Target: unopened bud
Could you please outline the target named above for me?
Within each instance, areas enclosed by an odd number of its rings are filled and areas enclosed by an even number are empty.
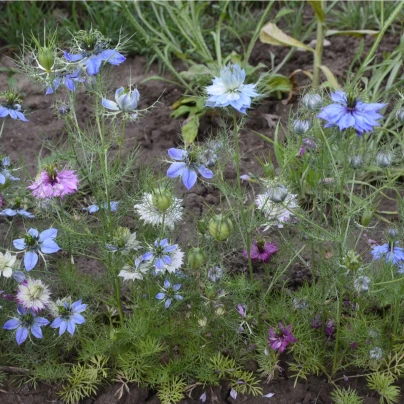
[[[302,99],[302,104],[307,108],[312,111],[316,111],[322,107],[322,99],[320,95],[318,94],[306,94]]]
[[[219,214],[212,218],[209,222],[208,228],[211,235],[215,240],[219,241],[223,241],[227,240],[231,233],[232,233],[233,227],[232,221],[221,214]]]
[[[218,157],[215,151],[211,149],[208,149],[204,151],[200,157],[200,162],[209,168],[214,166],[216,163],[218,159]]]
[[[294,132],[298,135],[302,135],[306,134],[309,130],[311,126],[309,121],[307,120],[295,120],[293,123],[293,128]]]
[[[288,194],[288,190],[287,189],[284,185],[280,184],[276,184],[274,185],[269,187],[266,193],[266,194],[271,201],[275,203],[279,203],[283,202],[286,198]]]
[[[162,189],[158,188],[152,192],[152,202],[154,207],[161,212],[166,212],[171,206],[173,202],[173,197],[170,191],[166,189]]]
[[[404,124],[404,108],[400,108],[402,109],[397,110],[396,115],[396,119],[402,124]]]
[[[216,314],[216,315],[221,316],[225,314],[225,309],[223,307],[219,307],[218,309],[217,307]]]
[[[354,155],[349,157],[348,161],[350,165],[353,169],[358,169],[362,167],[363,165],[363,159],[361,155]]]
[[[362,215],[361,221],[361,225],[365,227],[367,227],[371,222],[373,218],[373,211],[368,209],[365,209]]]
[[[198,320],[198,323],[200,327],[206,327],[207,323],[207,318],[205,317],[203,318]]]
[[[397,229],[393,228],[389,228],[388,230],[387,228],[386,234],[390,241],[395,241],[398,235],[398,233]]]
[[[391,166],[392,162],[392,153],[388,151],[379,151],[376,156],[376,164],[379,166],[383,168],[387,168]]]
[[[59,114],[63,115],[67,115],[70,111],[70,106],[66,104],[61,104],[58,108],[58,110]]]

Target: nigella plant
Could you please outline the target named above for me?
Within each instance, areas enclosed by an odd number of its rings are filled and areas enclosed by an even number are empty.
[[[39,233],[37,229],[30,228],[24,237],[13,241],[14,247],[19,250],[23,250],[25,252],[24,259],[24,265],[26,270],[29,271],[35,267],[39,259],[38,254],[47,254],[55,253],[61,249],[54,240],[56,238],[58,230],[53,228],[45,230]]]
[[[102,63],[106,62],[112,65],[118,65],[122,63],[127,59],[115,49],[109,49],[108,42],[99,31],[91,29],[90,31],[80,31],[77,35],[76,41],[78,53],[74,54],[64,51],[65,59],[69,62],[74,63],[79,62],[79,65],[85,67],[88,75],[93,76],[99,73]]]
[[[66,298],[64,299],[60,299],[53,303],[50,308],[52,312],[56,317],[49,327],[54,328],[59,328],[59,336],[65,333],[66,329],[72,336],[76,329],[76,325],[84,324],[85,320],[81,313],[87,309],[88,304],[83,304],[81,299],[71,304],[71,298]]]
[[[372,132],[375,126],[380,126],[378,119],[384,118],[378,111],[387,105],[382,103],[366,103],[361,101],[352,93],[346,93],[340,90],[331,93],[331,98],[334,103],[323,108],[317,116],[327,122],[325,127],[331,127],[338,126],[339,130],[342,131],[351,128],[355,129],[358,136],[360,136],[366,132]]]
[[[36,313],[32,310],[28,310],[20,306],[19,306],[17,310],[17,316],[9,320],[3,325],[3,329],[8,330],[16,330],[16,340],[18,345],[21,345],[28,337],[30,333],[37,338],[43,338],[41,327],[49,324],[48,320],[42,317],[37,317]]]
[[[137,89],[131,90],[127,88],[121,87],[116,90],[115,95],[115,101],[108,100],[102,97],[102,105],[106,108],[112,111],[111,114],[114,115],[122,113],[125,116],[130,120],[135,120],[138,116],[137,108],[140,97],[139,91]]]
[[[247,108],[251,107],[251,99],[259,95],[255,90],[256,84],[244,84],[246,75],[245,70],[241,68],[238,64],[233,65],[229,64],[221,69],[219,77],[214,77],[212,85],[207,87],[206,91],[209,96],[205,105],[212,108],[219,107],[225,107],[230,106],[242,113],[246,113]]]
[[[20,106],[21,99],[17,93],[13,90],[9,90],[2,93],[0,97],[4,100],[0,102],[0,118],[4,118],[9,116],[13,119],[28,122],[24,115],[21,111],[21,104]]]
[[[81,68],[74,70],[74,72],[70,73],[66,73],[57,75],[53,80],[51,84],[47,87],[46,91],[46,95],[54,93],[59,87],[62,84],[70,91],[74,92],[76,89],[76,83],[85,82],[85,78],[81,77]]]
[[[163,291],[157,294],[156,297],[157,299],[165,302],[164,306],[167,308],[171,305],[173,299],[179,300],[183,300],[183,297],[177,293],[181,287],[183,285],[179,284],[174,284],[172,287],[170,281],[166,279],[164,282],[164,288],[162,288]]]
[[[197,180],[197,170],[203,178],[210,179],[213,177],[213,172],[205,167],[204,165],[199,162],[195,152],[193,151],[188,152],[188,151],[182,149],[170,148],[168,151],[169,156],[176,161],[171,164],[167,171],[167,176],[171,178],[182,177],[182,181],[186,188],[189,190],[194,186]]]

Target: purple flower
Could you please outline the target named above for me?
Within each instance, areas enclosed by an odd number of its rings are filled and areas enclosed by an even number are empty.
[[[67,301],[61,301],[59,306],[56,302],[56,309],[59,315],[60,316],[56,317],[50,326],[52,328],[59,328],[59,336],[63,334],[67,330],[72,336],[74,333],[76,328],[76,324],[83,324],[85,321],[84,317],[80,313],[86,310],[88,304],[83,304],[81,299],[71,304],[71,303]]]
[[[391,263],[395,265],[399,265],[400,261],[404,261],[404,249],[400,248],[401,247],[396,247],[397,241],[390,244],[387,243],[380,246],[373,246],[371,253],[374,260],[378,260],[385,256],[386,263]]]
[[[56,238],[58,230],[53,228],[48,229],[43,231],[39,234],[38,230],[30,228],[24,238],[17,239],[13,241],[14,247],[19,250],[25,250],[24,261],[25,270],[29,271],[33,269],[36,265],[39,259],[38,254],[38,250],[41,255],[41,253],[48,254],[55,253],[61,249],[54,240]]]
[[[336,325],[334,320],[330,319],[328,319],[325,324],[324,330],[325,334],[329,337],[331,337],[335,334],[336,330]]]
[[[259,241],[254,241],[250,248],[250,252],[251,260],[256,261],[260,261],[266,263],[268,263],[270,259],[278,250],[276,244],[264,242],[264,239]],[[243,250],[243,255],[248,258],[247,250]]]
[[[75,82],[85,82],[85,78],[80,77],[81,71],[81,69],[77,69],[75,72],[58,76],[53,80],[51,85],[47,87],[45,95],[52,94],[56,91],[61,84],[65,85],[67,89],[73,92],[77,89],[76,88]]]
[[[290,343],[296,343],[296,340],[293,335],[291,329],[292,325],[284,326],[283,322],[279,322],[279,331],[277,334],[272,326],[269,330],[269,335],[268,339],[270,348],[279,352],[282,353]]]
[[[327,121],[325,127],[331,127],[338,126],[340,131],[351,128],[355,129],[358,136],[360,136],[365,132],[372,132],[375,126],[380,126],[377,120],[384,117],[377,112],[388,104],[380,103],[365,103],[354,97],[340,90],[331,93],[331,98],[335,103],[325,106],[317,117]]]
[[[18,345],[21,345],[27,338],[30,332],[35,338],[43,338],[41,327],[50,324],[48,320],[42,317],[37,317],[36,313],[32,310],[28,310],[20,306],[17,308],[18,313],[18,317],[13,318],[9,320],[3,325],[3,329],[10,330],[16,330],[16,340]]]
[[[320,315],[318,314],[316,314],[310,321],[312,327],[316,329],[321,328],[322,326],[322,320]]]
[[[80,63],[86,66],[87,73],[91,76],[98,74],[102,63],[104,61],[112,65],[118,65],[124,62],[127,59],[120,53],[114,49],[100,50],[102,49],[96,49],[92,52],[85,51],[82,53],[73,55],[68,53],[69,52],[64,51],[64,55],[67,61],[72,62],[76,62],[80,61]]]
[[[169,156],[173,159],[182,162],[173,162],[167,171],[167,176],[171,178],[175,178],[181,175],[184,186],[189,190],[194,186],[197,180],[197,170],[203,178],[209,179],[213,177],[213,172],[197,161],[193,153],[189,153],[183,149],[170,148],[168,151]]]
[[[237,309],[238,313],[243,317],[241,318],[246,318],[247,314],[246,313],[246,305],[244,304],[238,304]]]
[[[164,291],[159,293],[155,296],[158,300],[165,301],[165,308],[167,308],[171,305],[172,301],[173,298],[177,300],[183,300],[182,296],[176,293],[180,289],[182,285],[180,284],[176,284],[172,286],[167,278],[164,282],[164,288],[161,289]]]

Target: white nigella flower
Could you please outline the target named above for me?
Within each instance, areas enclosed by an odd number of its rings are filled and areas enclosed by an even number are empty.
[[[277,227],[282,228],[284,223],[289,221],[293,215],[292,211],[298,207],[297,198],[296,200],[297,194],[288,194],[282,203],[278,203],[271,201],[270,196],[272,196],[267,193],[257,195],[256,202],[257,206],[263,213],[267,220],[267,222],[263,225],[265,226],[264,231],[268,230],[272,225],[277,225]]]
[[[164,225],[172,229],[174,228],[176,222],[180,221],[183,214],[182,199],[177,198],[173,197],[171,204],[164,212],[156,207],[153,202],[153,193],[145,193],[142,198],[139,204],[134,205],[134,208],[140,217],[145,223],[150,224],[156,226],[162,225],[164,218]]]
[[[123,278],[124,281],[137,279],[142,280],[144,275],[144,274],[148,273],[151,268],[148,262],[142,260],[142,256],[139,257],[135,259],[134,266],[126,265],[123,268],[119,273],[118,276]]]
[[[31,309],[36,312],[37,312],[45,308],[50,302],[50,292],[48,286],[44,284],[41,280],[29,278],[18,286],[18,291],[16,296],[17,300],[23,307],[27,309]]]
[[[130,120],[135,120],[138,116],[137,108],[140,96],[138,89],[131,90],[127,88],[121,87],[116,90],[115,95],[115,101],[108,100],[102,97],[102,105],[109,110],[116,111],[112,114],[124,113],[128,115]]]
[[[354,287],[359,293],[368,291],[371,282],[369,278],[365,276],[360,276],[354,280]]]
[[[12,276],[13,270],[17,260],[15,255],[11,255],[8,251],[4,254],[0,253],[0,275],[5,276],[3,277],[8,278]]]
[[[370,350],[370,357],[371,359],[380,360],[383,358],[383,352],[382,348],[378,347],[373,348],[375,349]]]
[[[175,273],[177,269],[180,269],[183,263],[184,254],[178,246],[175,251],[171,253],[170,257],[171,259],[171,263],[169,264],[164,264],[163,268],[161,269],[156,269],[156,273],[165,273],[163,272]]]

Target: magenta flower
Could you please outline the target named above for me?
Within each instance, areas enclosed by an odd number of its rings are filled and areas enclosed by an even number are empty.
[[[64,167],[60,172],[54,167],[50,167],[38,175],[36,181],[31,185],[26,188],[32,190],[32,194],[34,197],[42,199],[56,197],[60,197],[63,199],[65,195],[72,194],[76,192],[78,188],[78,178],[74,170],[68,170]]]
[[[272,326],[269,330],[269,335],[268,339],[270,348],[279,352],[282,353],[290,343],[296,343],[296,340],[293,335],[291,329],[292,325],[284,326],[283,322],[279,322],[279,331],[277,334]]]
[[[250,248],[250,256],[253,261],[260,261],[268,264],[270,257],[275,254],[278,250],[278,248],[275,244],[264,242],[264,239],[259,241],[254,241]],[[248,258],[247,250],[243,250],[243,255]]]

